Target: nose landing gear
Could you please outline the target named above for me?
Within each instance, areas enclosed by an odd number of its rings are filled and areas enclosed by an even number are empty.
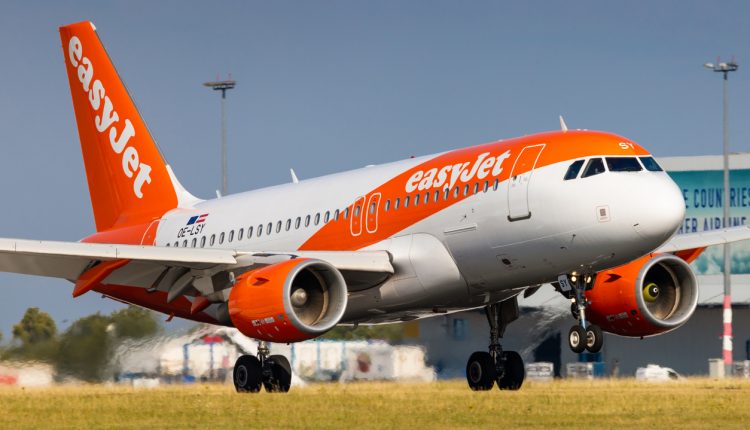
[[[233,380],[236,391],[240,393],[255,393],[259,392],[262,385],[268,393],[277,392],[288,392],[291,385],[291,367],[289,361],[283,355],[269,355],[270,351],[267,342],[259,341],[257,357],[250,355],[242,355],[236,361],[233,373]]]
[[[572,275],[561,275],[558,279],[562,293],[572,300],[571,311],[573,317],[578,320],[578,324],[572,326],[569,332],[568,339],[570,348],[573,352],[578,353],[585,351],[596,353],[600,351],[603,345],[603,333],[600,327],[587,321],[585,311],[586,307],[589,303],[585,297],[585,291],[593,287],[594,276],[588,274],[578,275],[574,274]]]
[[[502,302],[486,306],[485,311],[490,327],[490,340],[489,351],[479,351],[472,353],[467,363],[466,371],[468,386],[475,391],[484,391],[491,390],[496,382],[500,390],[518,390],[523,383],[525,377],[524,362],[518,353],[514,351],[503,351],[499,341],[503,334],[508,324],[518,318],[518,307],[516,297]]]

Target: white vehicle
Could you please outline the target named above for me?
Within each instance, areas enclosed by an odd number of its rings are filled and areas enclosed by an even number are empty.
[[[677,380],[685,379],[674,370],[670,368],[661,366],[654,364],[649,364],[645,367],[641,367],[637,368],[635,375],[636,380],[655,382]]]
[[[315,338],[338,324],[366,324],[405,321],[474,308],[485,308],[491,332],[488,350],[472,352],[467,364],[467,382],[473,390],[520,389],[524,379],[524,365],[518,352],[502,350],[500,340],[507,325],[518,317],[517,295],[532,295],[542,283],[551,283],[574,303],[572,310],[577,322],[570,330],[569,345],[575,352],[601,350],[604,331],[635,337],[654,335],[679,327],[692,315],[698,301],[696,279],[688,263],[708,245],[750,238],[746,227],[671,238],[685,217],[682,192],[643,147],[624,137],[602,132],[561,130],[484,144],[207,200],[197,198],[186,191],[165,162],[89,21],[61,27],[60,32],[97,231],[79,242],[50,242],[0,238],[0,271],[62,278],[74,282],[74,298],[89,291],[182,318],[234,327],[260,342],[257,356],[241,355],[233,370],[237,392],[288,391],[291,381],[289,361],[281,355],[270,355],[266,342],[288,343]]]

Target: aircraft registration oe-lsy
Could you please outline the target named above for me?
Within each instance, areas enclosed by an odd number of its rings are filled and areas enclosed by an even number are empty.
[[[573,325],[569,333],[569,347],[576,352],[601,350],[604,331],[630,337],[654,336],[682,326],[695,311],[699,288],[689,264],[706,246],[750,238],[750,229],[744,227],[672,237],[683,219],[685,206],[681,191],[644,148],[626,138],[605,132],[561,130],[501,141],[205,200],[198,199],[183,188],[164,160],[89,21],[59,28],[97,232],[77,242],[60,242],[0,239],[0,271],[64,278],[74,283],[73,297],[93,291],[111,298],[191,320],[234,327],[260,341],[257,355],[242,355],[235,364],[233,376],[237,392],[289,391],[292,371],[285,356],[269,355],[268,342],[297,342],[318,337],[338,324],[368,324],[407,321],[466,309],[485,308],[490,329],[489,350],[473,352],[467,362],[467,382],[473,390],[520,389],[524,379],[524,364],[518,352],[502,350],[500,341],[507,325],[518,317],[517,296],[531,294],[548,282],[572,302]]]

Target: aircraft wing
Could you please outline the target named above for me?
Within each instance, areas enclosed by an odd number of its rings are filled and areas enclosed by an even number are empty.
[[[234,273],[240,274],[249,270],[294,258],[311,258],[324,260],[341,271],[347,283],[359,288],[365,283],[380,283],[394,273],[390,254],[385,251],[320,251],[258,252],[228,249],[183,248],[72,242],[40,241],[13,239],[0,239],[0,271],[68,279],[76,284],[74,295],[82,294],[98,283],[121,285],[168,292],[170,301],[190,291],[190,287],[203,288],[202,295],[215,293],[226,287]],[[205,282],[197,282],[203,277]]]
[[[750,226],[740,226],[719,230],[706,231],[695,233],[676,235],[666,243],[654,252],[663,252],[672,253],[686,250],[702,248],[709,246],[717,245],[750,239]]]

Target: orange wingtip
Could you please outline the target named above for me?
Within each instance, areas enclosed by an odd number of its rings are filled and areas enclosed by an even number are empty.
[[[108,276],[114,271],[124,266],[131,261],[127,259],[103,262],[84,272],[77,280],[73,292],[73,297],[76,298],[88,292]]]

